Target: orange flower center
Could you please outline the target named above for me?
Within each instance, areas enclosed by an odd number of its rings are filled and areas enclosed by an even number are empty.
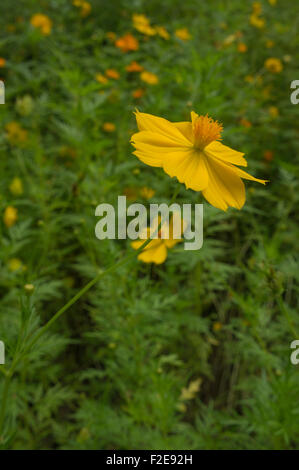
[[[224,127],[217,121],[215,121],[207,115],[205,116],[199,116],[194,119],[192,123],[192,129],[194,140],[194,145],[196,149],[202,150],[210,143],[215,140],[221,140],[221,133]]]

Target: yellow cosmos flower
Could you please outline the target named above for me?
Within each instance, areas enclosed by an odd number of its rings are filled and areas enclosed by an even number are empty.
[[[122,50],[122,52],[134,51],[138,50],[139,46],[139,42],[138,41],[132,34],[128,33],[121,37],[115,41],[115,46]]]
[[[118,71],[114,69],[107,69],[105,73],[108,78],[114,79],[116,80],[120,78],[120,75]]]
[[[274,58],[268,58],[265,62],[265,67],[272,73],[279,73],[282,71],[283,67],[282,63],[281,63],[280,59]]]
[[[9,187],[10,192],[14,195],[17,196],[22,195],[23,193],[23,186],[21,178],[15,177],[12,181]]]
[[[7,133],[6,135],[11,144],[17,145],[21,145],[22,146],[27,140],[28,135],[27,130],[23,129],[17,122],[13,121],[7,124],[6,123],[5,129]]]
[[[242,153],[228,147],[219,142],[221,138],[222,125],[207,116],[201,116],[191,111],[191,122],[184,122],[172,123],[165,119],[136,111],[136,118],[139,131],[132,136],[131,142],[135,148],[134,154],[143,162],[153,167],[162,167],[169,176],[178,178],[179,182],[184,183],[186,187],[196,191],[202,191],[203,195],[210,204],[225,211],[230,206],[241,209],[245,202],[245,188],[241,178],[259,182],[265,184],[265,180],[257,179],[236,166],[247,166],[247,162],[244,158]]]
[[[40,32],[44,35],[49,35],[51,32],[52,26],[52,22],[49,17],[43,14],[36,14],[31,17],[30,22],[32,26],[40,30]]]
[[[174,224],[178,223],[177,217],[172,217],[169,222],[169,226],[164,222],[158,233],[158,238],[152,239],[150,243],[140,253],[137,258],[141,261],[147,263],[151,263],[160,264],[164,263],[166,259],[168,254],[168,250],[174,247],[178,243],[183,240],[173,238],[174,228]],[[151,229],[153,233],[157,229],[161,219],[156,218],[152,223],[151,228],[144,229],[144,235],[143,239],[135,241],[131,243],[132,248],[138,250],[150,236]],[[168,230],[168,238],[164,238],[165,234],[164,230]],[[178,222],[182,224],[182,220]]]
[[[146,187],[144,187],[140,189],[140,194],[142,198],[147,199],[147,200],[152,198],[155,194],[155,190],[154,190],[150,188],[145,186]]]
[[[91,5],[89,2],[82,0],[74,0],[73,3],[73,5],[80,9],[80,15],[83,17],[85,17],[89,15],[91,11]]]
[[[17,220],[18,216],[18,212],[17,209],[11,206],[7,206],[9,207],[6,207],[3,218],[4,223],[8,228],[14,225]]]
[[[100,73],[98,73],[95,78],[96,78],[97,81],[102,84],[106,84],[108,82],[108,78],[107,78],[103,75]]]
[[[175,36],[184,41],[187,41],[191,39],[191,36],[187,28],[180,28],[175,31]]]
[[[251,25],[257,28],[262,29],[265,25],[265,20],[256,14],[254,12],[250,17],[250,21]]]
[[[237,47],[238,51],[241,53],[245,53],[248,49],[247,45],[244,43],[239,43]]]
[[[153,73],[147,71],[143,71],[140,76],[141,80],[151,85],[156,85],[159,81],[158,76]]]
[[[268,110],[271,117],[275,119],[276,118],[279,116],[279,111],[277,107],[275,106],[270,106]]]
[[[164,27],[160,26],[156,26],[155,28],[158,35],[164,39],[167,40],[171,37],[170,36],[168,32]]]
[[[8,263],[8,269],[13,272],[24,268],[23,264],[21,260],[17,258],[11,258],[10,260],[9,258],[7,265]]]
[[[145,15],[141,14],[134,14],[132,18],[133,20],[133,24],[134,28],[143,34],[150,36],[152,36],[156,34],[156,30],[150,25],[150,21],[149,20]]]
[[[6,61],[3,57],[0,57],[0,65],[1,69],[3,67],[5,67]]]

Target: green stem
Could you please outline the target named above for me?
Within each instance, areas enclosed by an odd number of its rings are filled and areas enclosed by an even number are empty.
[[[121,260],[100,273],[92,280],[87,284],[73,297],[61,308],[55,313],[52,317],[39,331],[25,348],[19,356],[15,355],[9,371],[2,370],[6,376],[5,379],[0,411],[0,442],[1,440],[1,436],[4,423],[5,413],[10,383],[12,377],[21,357],[28,353],[35,344],[52,325],[55,322],[61,317],[63,313],[69,309],[74,304],[102,278],[107,274],[112,272],[129,262],[131,259],[136,258],[141,251],[148,245],[161,228],[162,222],[160,222],[152,237],[148,239],[142,244],[140,248]],[[169,205],[170,205],[175,201],[180,189],[179,185],[175,192]]]

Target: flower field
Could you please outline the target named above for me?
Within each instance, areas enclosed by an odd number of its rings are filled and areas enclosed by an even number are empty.
[[[234,0],[132,0],[41,0],[12,0],[1,5],[0,74],[4,104],[0,104],[0,341],[5,349],[5,358],[0,366],[0,449],[125,449],[234,449],[299,449],[299,368],[295,347],[299,348],[299,274],[298,265],[299,213],[299,100],[292,82],[298,80],[299,3],[291,0],[238,1]],[[96,206],[107,203],[117,208],[119,196],[126,196],[127,204],[203,204],[203,248],[189,251],[171,232],[169,239],[143,240],[96,238]]]

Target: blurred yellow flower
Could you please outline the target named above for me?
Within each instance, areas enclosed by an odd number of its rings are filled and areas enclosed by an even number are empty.
[[[271,117],[273,118],[277,118],[279,115],[279,111],[277,107],[275,106],[270,106],[268,110]]]
[[[103,130],[106,132],[114,132],[116,128],[115,124],[114,124],[110,122],[105,122],[103,125]]]
[[[175,36],[184,41],[187,41],[191,39],[191,36],[187,28],[180,28],[175,31]]]
[[[8,269],[13,272],[16,271],[17,271],[23,268],[23,265],[21,260],[17,258],[11,258],[10,260],[9,258],[7,265],[8,263]]]
[[[159,81],[158,76],[153,73],[147,71],[143,71],[140,76],[141,80],[151,85],[154,85],[158,83]]]
[[[158,35],[164,39],[167,40],[171,37],[170,36],[167,30],[162,26],[156,26],[155,29]]]
[[[7,134],[6,135],[11,144],[20,145],[24,144],[26,142],[27,138],[28,135],[26,130],[21,127],[17,122],[13,121],[7,124],[6,123],[5,129]]]
[[[268,58],[265,62],[265,67],[272,73],[279,73],[282,71],[283,67],[282,62],[279,60],[281,59],[273,58]]]
[[[250,17],[250,21],[251,25],[257,28],[258,28],[262,29],[265,25],[265,20],[256,14],[253,13]]]
[[[27,94],[22,97],[18,97],[16,103],[15,107],[17,112],[21,115],[23,116],[27,116],[30,115],[34,107],[34,102],[31,96]]]
[[[251,75],[246,75],[244,79],[246,82],[250,83],[254,82],[254,77]]]
[[[268,0],[268,1],[271,6],[275,6],[277,2],[277,0]]]
[[[118,71],[114,69],[107,69],[105,73],[107,77],[108,77],[112,79],[119,79],[120,77],[120,75]]]
[[[121,37],[115,41],[115,46],[121,49],[123,52],[134,51],[138,50],[139,46],[139,42],[138,41],[132,34],[128,33]]]
[[[248,49],[247,45],[244,43],[239,43],[237,47],[238,51],[242,53],[245,53]]]
[[[137,88],[139,89],[134,90],[132,93],[133,98],[138,99],[139,99],[145,94],[145,90],[141,88]]]
[[[174,216],[170,219],[168,227],[166,222],[163,223],[157,235],[158,238],[152,239],[148,245],[141,251],[137,258],[141,261],[146,263],[150,263],[161,264],[165,262],[169,250],[182,240],[173,238],[174,230],[175,232],[174,224],[178,223],[182,224],[181,220],[178,221],[177,217]],[[161,219],[155,219],[152,223],[151,228],[146,228],[143,232],[142,239],[132,242],[131,245],[133,249],[139,249],[150,236],[151,229],[153,233],[157,230]],[[169,229],[168,238],[164,238],[165,235]]]
[[[218,321],[213,323],[213,328],[214,332],[217,332],[221,330],[223,325],[222,324],[222,323]]]
[[[51,32],[52,26],[52,22],[49,17],[43,14],[36,14],[31,17],[30,22],[32,26],[40,30],[40,32],[44,35],[49,35]]]
[[[226,210],[230,206],[241,209],[245,202],[245,188],[241,178],[248,179],[265,185],[266,181],[255,178],[234,165],[247,166],[247,162],[244,158],[242,153],[234,150],[220,143],[221,137],[222,125],[207,116],[201,116],[191,111],[191,122],[184,122],[174,123],[159,117],[136,111],[136,118],[139,131],[132,136],[131,142],[135,148],[134,154],[145,164],[156,167],[161,167],[169,176],[178,178],[179,182],[184,183],[186,187],[197,191],[201,191],[208,202],[219,209]]]
[[[150,199],[154,196],[155,192],[154,190],[150,188],[145,186],[146,187],[141,188],[140,191],[140,195],[145,199]]]
[[[260,2],[255,2],[257,1],[253,2],[252,7],[253,11],[256,15],[260,15],[262,11],[262,7]]]
[[[3,219],[4,223],[8,228],[14,225],[16,222],[18,218],[18,213],[17,209],[11,206],[9,206],[5,208]]]
[[[97,81],[102,84],[106,84],[108,82],[108,78],[103,75],[100,73],[98,73],[95,78],[96,78]]]
[[[275,44],[273,40],[267,40],[266,42],[266,46],[267,48],[271,48],[274,47]]]
[[[144,69],[144,67],[139,64],[135,61],[133,61],[128,65],[126,67],[126,71],[129,72],[142,72]]]
[[[23,186],[21,178],[15,177],[12,181],[10,185],[9,184],[9,189],[12,194],[16,196],[22,195],[23,193]]]
[[[149,19],[144,15],[142,14],[133,14],[133,24],[134,28],[143,34],[150,36],[152,36],[156,34],[156,30],[152,27],[151,27]]]
[[[1,68],[5,66],[6,62],[6,60],[2,57],[0,57],[0,66]]]
[[[181,393],[180,400],[185,401],[194,399],[196,395],[199,391],[202,383],[202,378],[201,380],[200,378],[190,382],[189,386],[185,388],[183,388]]]
[[[89,15],[91,11],[91,4],[88,2],[84,0],[74,0],[73,3],[73,5],[80,9],[80,15],[83,17],[85,17]]]

